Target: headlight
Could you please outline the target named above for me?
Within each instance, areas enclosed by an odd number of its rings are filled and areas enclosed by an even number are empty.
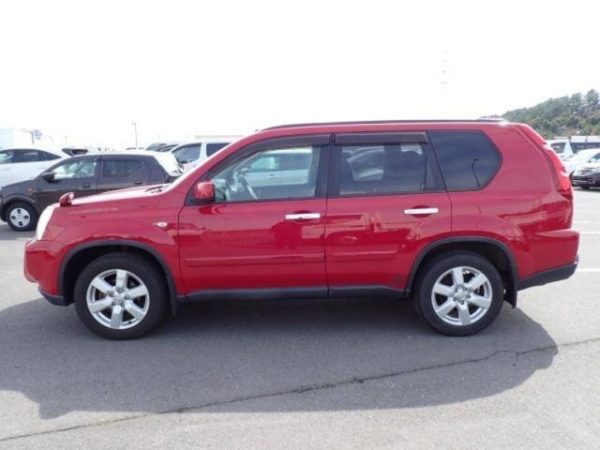
[[[36,230],[36,234],[35,236],[37,240],[42,240],[43,236],[54,211],[55,206],[48,206],[42,213],[39,218]]]

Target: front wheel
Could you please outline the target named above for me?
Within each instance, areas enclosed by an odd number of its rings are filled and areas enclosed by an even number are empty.
[[[37,212],[33,206],[27,203],[20,202],[14,204],[9,207],[6,217],[8,223],[11,228],[16,231],[29,231],[35,229],[37,222],[38,216]]]
[[[464,336],[474,334],[482,330],[491,324],[499,313],[503,303],[503,295],[504,287],[502,279],[496,268],[486,258],[474,253],[463,252],[455,254],[447,254],[432,261],[423,271],[416,290],[416,306],[420,315],[432,328],[441,333],[453,336]]]
[[[96,334],[109,339],[130,339],[139,337],[147,333],[159,324],[165,315],[168,296],[164,278],[154,264],[139,256],[123,253],[115,253],[100,257],[88,265],[82,272],[77,280],[74,293],[74,301],[77,313],[84,325]]]

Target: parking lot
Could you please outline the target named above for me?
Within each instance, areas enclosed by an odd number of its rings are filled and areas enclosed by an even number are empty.
[[[14,233],[3,222],[0,227],[0,448],[98,447],[169,448],[478,448],[483,447],[598,448],[600,437],[600,191],[575,192],[575,227],[581,231],[579,271],[569,280],[521,292],[517,310],[505,305],[497,321],[481,334],[466,338],[450,338],[435,334],[419,320],[409,302],[363,299],[316,301],[210,302],[182,307],[179,315],[147,338],[135,341],[109,342],[90,334],[79,321],[73,308],[51,307],[22,276],[23,243],[32,235]]]

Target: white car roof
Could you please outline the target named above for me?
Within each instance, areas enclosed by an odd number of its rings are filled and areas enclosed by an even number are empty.
[[[59,148],[45,147],[33,145],[29,146],[23,146],[4,148],[0,149],[0,151],[5,151],[10,150],[8,151],[21,150],[36,150],[51,153],[58,156],[65,157],[71,156],[65,153]]]

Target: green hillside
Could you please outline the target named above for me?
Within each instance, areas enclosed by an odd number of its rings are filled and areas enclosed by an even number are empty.
[[[577,93],[572,95],[547,100],[532,107],[517,109],[505,113],[501,116],[510,121],[526,123],[530,125],[546,138],[551,138],[557,136],[588,135],[600,135],[600,103],[598,91],[591,90],[585,94]]]

